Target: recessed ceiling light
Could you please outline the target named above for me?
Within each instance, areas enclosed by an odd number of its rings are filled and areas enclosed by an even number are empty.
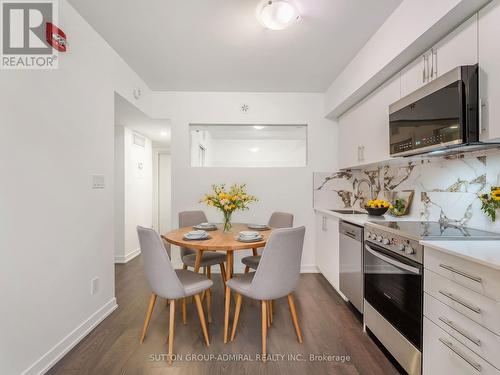
[[[164,137],[167,136],[168,136],[168,132],[166,131],[161,131],[160,135]]]
[[[285,0],[266,0],[258,3],[256,14],[259,21],[266,28],[273,30],[280,30],[284,29],[300,18],[298,10],[293,4]]]
[[[260,150],[258,147],[253,147],[248,149],[250,150],[248,151],[256,153],[257,152]]]
[[[256,125],[252,127],[257,130],[261,130],[265,128],[265,126],[260,126]]]

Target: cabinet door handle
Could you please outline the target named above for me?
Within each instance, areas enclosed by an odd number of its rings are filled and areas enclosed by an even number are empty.
[[[461,270],[455,268],[451,266],[444,264],[439,264],[439,267],[445,269],[462,276],[479,283],[483,282],[481,281],[483,280],[479,277],[471,275]]]
[[[433,63],[432,61],[433,67],[433,71],[436,79],[438,75],[438,68],[437,51],[434,49],[432,49],[432,55]]]
[[[486,106],[486,100],[482,98],[479,98],[479,111],[478,115],[479,119],[479,135],[481,135],[484,130],[485,132],[486,128],[483,122],[483,110]]]
[[[425,54],[421,57],[423,57],[423,61],[422,78],[422,83],[425,83],[426,77],[426,59],[427,59],[425,55]]]
[[[454,301],[461,305],[478,314],[482,313],[481,312],[481,309],[465,301],[449,292],[441,290],[440,289],[439,293]]]
[[[441,321],[448,326],[458,333],[466,338],[478,346],[481,346],[481,342],[480,339],[474,337],[469,334],[459,327],[452,321],[444,317],[439,317],[440,322]]]
[[[431,60],[431,64],[430,77],[431,81],[434,77],[434,51],[435,50],[431,49],[431,56],[430,54]]]
[[[449,341],[444,338],[439,338],[439,341],[442,343],[449,349],[461,358],[476,370],[476,371],[481,372],[481,365],[477,363],[471,359],[465,354],[457,348]]]

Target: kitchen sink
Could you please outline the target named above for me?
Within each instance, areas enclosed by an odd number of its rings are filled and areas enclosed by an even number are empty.
[[[355,210],[343,209],[339,209],[337,210],[330,210],[330,211],[342,214],[366,214],[366,212],[359,211]]]

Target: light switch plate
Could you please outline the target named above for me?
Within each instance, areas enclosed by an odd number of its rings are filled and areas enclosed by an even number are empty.
[[[92,175],[92,189],[104,189],[105,187],[105,176],[103,175]]]

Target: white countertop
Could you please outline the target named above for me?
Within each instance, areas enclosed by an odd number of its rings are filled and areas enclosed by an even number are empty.
[[[446,253],[457,256],[494,269],[500,270],[500,241],[490,241],[486,240],[482,241],[456,240],[451,241],[441,240],[421,240],[421,244]],[[416,220],[415,218],[409,217],[394,217],[389,215],[385,215],[380,217],[372,216],[365,214],[343,214],[332,211],[328,209],[321,209],[315,208],[316,212],[322,214],[349,222],[356,225],[363,226],[369,221],[401,221]]]
[[[460,241],[461,240],[445,241],[438,240],[430,241],[423,240],[419,242],[421,244],[443,252],[463,258],[488,267],[500,270],[500,241],[466,241],[468,240]]]
[[[315,208],[314,210],[318,213],[337,218],[351,223],[356,225],[363,226],[369,221],[413,221],[417,219],[410,217],[395,217],[387,214],[382,216],[371,216],[367,214],[345,214],[334,212],[328,209],[323,209]]]

